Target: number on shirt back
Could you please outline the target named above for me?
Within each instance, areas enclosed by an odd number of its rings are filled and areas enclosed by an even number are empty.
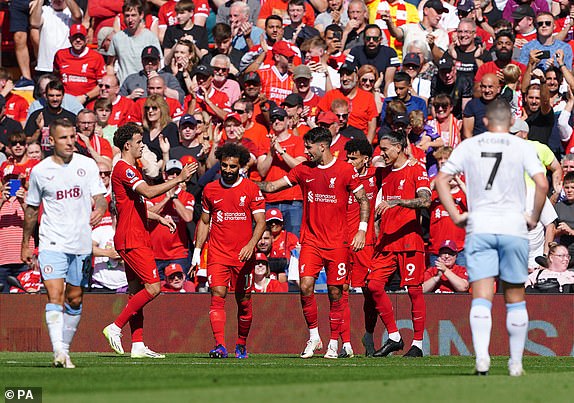
[[[345,263],[339,263],[338,266],[338,276],[345,276],[346,274],[346,267]]]
[[[485,190],[490,190],[492,189],[492,185],[495,178],[502,159],[502,152],[481,152],[481,158],[495,158],[495,162],[485,187]]]

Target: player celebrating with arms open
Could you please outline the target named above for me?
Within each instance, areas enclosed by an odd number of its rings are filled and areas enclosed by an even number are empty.
[[[221,166],[221,179],[208,184],[203,191],[202,202],[203,212],[196,231],[196,243],[192,260],[192,269],[199,265],[202,248],[209,234],[209,243],[207,261],[207,272],[211,290],[210,321],[216,344],[215,348],[208,353],[211,358],[227,358],[228,354],[225,345],[224,329],[226,320],[225,299],[228,289],[234,290],[238,309],[238,335],[235,351],[236,358],[242,359],[247,358],[246,342],[252,321],[251,274],[255,266],[254,250],[265,229],[265,211],[264,198],[257,186],[251,180],[239,176],[240,169],[246,166],[250,159],[249,151],[243,146],[233,143],[227,143],[216,150],[215,155]],[[256,225],[252,231],[254,220]]]
[[[327,128],[317,127],[304,134],[305,150],[309,160],[296,166],[284,177],[272,182],[262,182],[258,185],[265,192],[274,192],[299,184],[304,196],[303,220],[301,233],[300,276],[301,302],[310,337],[300,358],[309,358],[314,355],[314,351],[323,348],[318,329],[318,312],[314,292],[315,281],[322,267],[326,268],[328,291],[330,303],[330,318],[331,337],[325,358],[338,358],[338,335],[351,334],[345,330],[351,324],[345,318],[348,300],[343,297],[343,285],[347,283],[348,272],[349,246],[358,251],[364,247],[370,212],[369,200],[354,168],[346,162],[337,160],[330,151],[332,136]],[[360,221],[357,232],[349,245],[347,231],[355,231],[348,228],[347,217],[347,204],[352,192],[360,205]],[[350,340],[343,339],[344,356],[349,357],[353,355]]]
[[[142,155],[143,146],[141,130],[136,124],[129,123],[118,128],[114,136],[114,145],[121,150],[121,158],[114,167],[112,174],[112,186],[118,214],[118,218],[114,241],[115,248],[124,261],[130,297],[127,305],[113,323],[104,328],[103,332],[113,350],[120,355],[124,353],[120,338],[122,329],[129,321],[132,334],[131,358],[165,358],[165,356],[149,349],[143,341],[144,306],[158,296],[161,288],[160,279],[155,262],[149,233],[146,227],[147,218],[156,220],[175,231],[175,222],[147,211],[144,198],[152,199],[189,180],[198,168],[196,164],[185,165],[178,176],[158,185],[151,186],[146,183],[135,163]]]
[[[43,212],[40,225],[39,264],[48,299],[46,306],[46,321],[54,353],[53,365],[57,367],[72,368],[76,367],[69,358],[69,348],[80,320],[82,309],[83,286],[87,285],[85,266],[90,267],[92,246],[91,236],[92,226],[99,223],[107,209],[107,203],[104,196],[106,190],[99,176],[99,170],[94,160],[74,152],[76,133],[75,126],[66,119],[57,119],[49,126],[49,139],[53,149],[53,155],[43,160],[32,169],[26,203],[21,254],[22,260],[30,266],[33,253],[28,244],[38,219],[39,205],[43,204]]]

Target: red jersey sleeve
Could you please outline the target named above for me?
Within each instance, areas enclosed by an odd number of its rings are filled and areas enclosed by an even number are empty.
[[[252,214],[261,213],[265,213],[265,200],[263,195],[257,185],[251,182],[251,199],[250,206]]]
[[[431,192],[430,187],[430,183],[427,172],[423,165],[419,163],[413,168],[416,168],[412,170],[413,174],[413,179],[415,183],[415,192],[424,189],[429,191],[429,193]]]
[[[135,190],[140,184],[145,183],[139,171],[132,169],[132,167],[126,164],[125,168],[121,169],[119,178],[122,184],[126,187],[128,187],[135,191]]]

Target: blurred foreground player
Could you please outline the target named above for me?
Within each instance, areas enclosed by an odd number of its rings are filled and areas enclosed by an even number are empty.
[[[207,259],[207,271],[211,292],[211,302],[209,314],[216,345],[209,353],[210,358],[227,358],[228,354],[225,344],[224,330],[226,321],[225,300],[228,290],[234,291],[237,307],[238,334],[235,350],[236,358],[243,359],[248,357],[246,346],[246,342],[252,322],[251,275],[255,266],[255,248],[265,229],[265,204],[263,196],[257,186],[247,178],[240,177],[239,171],[246,166],[250,159],[249,151],[243,146],[233,143],[227,143],[216,149],[215,155],[221,166],[221,178],[208,184],[203,191],[202,202],[202,215],[197,227],[195,248],[192,260],[192,270],[199,265],[202,248],[209,235],[209,243]],[[256,224],[253,230],[253,220]]]
[[[117,251],[124,261],[130,297],[127,305],[113,323],[104,328],[103,332],[113,350],[120,355],[124,353],[121,341],[121,330],[129,320],[132,333],[132,341],[131,358],[165,358],[165,356],[152,351],[143,343],[144,306],[158,296],[161,288],[160,279],[154,258],[150,236],[145,224],[148,218],[157,221],[175,231],[176,226],[172,219],[168,219],[147,211],[144,199],[152,199],[187,181],[196,170],[197,165],[185,165],[179,175],[161,184],[151,186],[146,183],[136,165],[142,154],[143,146],[141,130],[136,124],[129,123],[118,128],[114,136],[114,145],[121,150],[121,157],[112,170],[112,185],[118,216],[114,244]]]
[[[485,121],[488,132],[466,140],[457,147],[440,171],[435,182],[441,201],[455,224],[462,227],[466,226],[466,239],[467,267],[473,298],[470,313],[470,322],[476,359],[476,374],[487,375],[490,365],[489,347],[492,322],[491,312],[495,277],[500,275],[507,309],[506,325],[509,336],[510,356],[508,366],[510,377],[523,375],[522,359],[528,328],[528,315],[524,298],[525,290],[524,284],[528,277],[528,230],[536,227],[548,188],[544,168],[537,157],[535,148],[523,140],[508,133],[512,118],[510,106],[503,100],[494,100],[487,107]],[[456,207],[450,192],[449,182],[456,174],[465,173],[469,212],[461,214]],[[534,207],[530,216],[525,214],[526,190],[524,175],[525,171],[535,183]]]
[[[83,291],[82,287],[87,286],[87,268],[91,267],[91,253],[92,249],[91,232],[92,226],[98,224],[106,211],[107,203],[104,196],[106,190],[99,176],[99,170],[94,160],[74,152],[76,133],[75,126],[66,119],[56,119],[49,126],[49,140],[53,150],[53,155],[45,159],[33,168],[30,177],[25,212],[21,253],[22,260],[30,266],[32,262],[33,252],[28,243],[38,220],[39,205],[44,206],[40,225],[39,264],[48,298],[46,306],[46,321],[54,353],[54,367],[75,368],[69,356],[69,349],[81,317]]]

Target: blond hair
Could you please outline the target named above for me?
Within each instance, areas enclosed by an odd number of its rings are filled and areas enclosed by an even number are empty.
[[[504,78],[504,82],[507,84],[513,84],[517,82],[520,78],[522,74],[522,73],[519,67],[513,64],[509,64],[503,68],[502,71]]]

